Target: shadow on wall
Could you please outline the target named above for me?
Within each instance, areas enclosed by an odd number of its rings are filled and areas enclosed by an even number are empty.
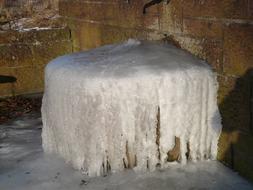
[[[222,118],[223,130],[220,138],[219,143],[218,159],[227,165],[228,165],[240,174],[253,182],[253,118],[253,69],[250,69],[241,77],[235,80],[233,79],[221,79],[220,84],[220,90],[219,94],[225,98],[221,102],[219,106]]]

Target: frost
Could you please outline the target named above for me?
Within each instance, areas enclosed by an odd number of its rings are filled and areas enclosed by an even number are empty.
[[[185,164],[187,160],[186,153],[190,154],[188,158],[194,161],[208,159],[215,159],[217,152],[217,143],[221,130],[220,115],[217,106],[217,86],[216,76],[208,65],[184,51],[178,49],[171,45],[148,42],[142,42],[134,40],[130,40],[122,44],[110,45],[88,51],[59,57],[47,65],[45,77],[45,90],[42,108],[43,131],[42,135],[44,152],[56,153],[72,164],[75,168],[80,169],[89,176],[97,176],[130,168],[140,171],[153,171],[157,167],[166,168],[168,164],[168,152],[175,146],[175,137],[180,138],[180,162]]]
[[[49,30],[53,28],[49,27],[34,27],[32,28],[22,28],[18,30],[21,32],[25,32],[35,30],[37,31],[42,30]]]

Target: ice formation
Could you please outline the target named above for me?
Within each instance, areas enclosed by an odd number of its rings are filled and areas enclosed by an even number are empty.
[[[162,44],[151,42],[142,42],[135,40],[129,40],[123,44],[109,45],[85,52],[77,53],[60,57],[49,63],[46,68],[45,81],[45,91],[43,99],[42,111],[43,129],[42,136],[44,152],[56,153],[72,164],[76,169],[81,169],[90,176],[97,176],[111,172],[119,171],[125,168],[133,168],[140,171],[153,170],[158,166],[164,169],[167,165],[167,154],[174,146],[176,137],[180,137],[180,163],[187,162],[186,154],[189,148],[189,157],[192,161],[216,158],[218,138],[221,130],[220,114],[217,105],[217,85],[216,75],[207,64],[186,52],[168,44]]]

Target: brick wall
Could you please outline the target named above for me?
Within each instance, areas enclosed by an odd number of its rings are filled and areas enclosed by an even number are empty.
[[[0,75],[5,75],[17,77],[17,82],[10,84],[0,84],[0,96],[6,96],[39,92],[43,92],[44,72],[44,67],[51,59],[64,54],[72,52],[72,47],[71,34],[70,32],[61,21],[58,14],[58,0],[0,0]],[[39,29],[37,30],[31,29],[35,27]]]
[[[172,41],[183,48],[210,63],[218,74],[218,79],[220,83],[219,96],[219,104],[223,119],[224,126],[222,135],[220,139],[218,159],[229,165],[239,172],[253,181],[253,141],[252,112],[250,102],[252,83],[251,74],[253,67],[253,0],[172,0],[168,5],[164,2],[154,6],[150,7],[145,15],[142,14],[143,5],[149,0],[94,0],[90,1],[82,0],[60,0],[59,11],[71,29],[73,40],[73,47],[75,51],[84,50],[111,43],[122,41],[131,38]]]
[[[58,7],[58,0],[0,0],[0,7],[5,8],[17,7],[19,8],[31,6],[37,9],[44,8],[48,6],[53,7],[57,9]]]
[[[13,31],[8,31],[0,32],[0,75],[4,75],[13,76],[17,78],[17,82],[12,84],[8,83],[4,84],[0,84],[0,96],[7,96],[21,94],[35,93],[39,92],[43,92],[44,72],[44,68],[47,63],[52,59],[64,54],[72,52],[72,45],[70,37],[70,33],[68,29],[49,29],[47,30],[33,30],[25,32]]]
[[[0,30],[18,30],[22,28],[40,27],[44,27],[48,26],[57,27],[61,26],[61,22],[58,18],[58,0],[0,0]]]

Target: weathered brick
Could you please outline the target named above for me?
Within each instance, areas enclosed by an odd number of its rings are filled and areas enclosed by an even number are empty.
[[[13,95],[13,84],[9,83],[4,83],[6,84],[0,84],[0,96],[9,96]],[[6,67],[0,67],[0,75],[11,76],[13,76],[13,73],[12,73],[10,68]]]
[[[32,46],[33,54],[33,65],[44,65],[46,64],[53,59],[59,56],[73,52],[72,51],[72,45],[71,41],[62,41],[58,42],[45,42],[35,45]]]
[[[119,9],[119,4],[115,2],[99,2],[93,1],[95,2],[89,1],[61,1],[60,4],[60,14],[63,16],[75,18],[79,18],[87,20],[99,21],[116,19],[118,18],[113,18],[120,13],[118,13]]]
[[[31,67],[18,67],[16,68],[12,68],[13,75],[17,78],[16,84],[15,82],[14,85],[14,90],[15,94],[23,94],[27,93],[34,92],[35,88],[35,84],[34,82],[36,77],[33,71],[33,68]]]
[[[248,14],[251,19],[253,18],[253,1],[251,0],[247,0],[249,1],[248,4]]]
[[[226,74],[240,76],[247,72],[247,70],[252,69],[253,69],[253,25],[233,24],[234,25],[230,25],[225,29],[224,34],[224,67],[223,69]]]
[[[177,0],[179,1],[172,1],[168,4],[163,4],[161,9],[160,10],[161,14],[160,19],[160,29],[162,32],[177,33],[182,33],[183,27],[183,23],[182,0]]]
[[[193,38],[189,36],[179,35],[173,35],[172,38],[179,43],[181,48],[184,49],[197,56],[200,57],[204,54],[202,52],[203,48],[203,44],[202,46],[204,39],[197,38]]]
[[[32,53],[31,49],[28,45],[18,44],[10,44],[8,45],[4,45],[0,46],[0,66],[5,66],[5,67],[9,66],[13,67],[18,66],[23,66],[32,65]]]
[[[70,40],[70,32],[68,28],[57,28],[59,29],[53,28],[55,29],[37,30],[33,30],[21,32],[17,31],[8,31],[0,32],[0,44],[14,44],[12,43],[21,44],[30,44],[35,43],[57,41],[61,41]]]
[[[253,181],[253,175],[252,171],[253,167],[253,154],[252,150],[253,142],[253,138],[252,134],[248,133],[244,133],[238,130],[232,130],[224,128],[223,129],[223,130],[220,137],[218,145],[218,152],[217,159],[222,162],[231,167],[235,170],[239,172],[239,174],[244,176]]]
[[[85,50],[97,47],[103,45],[107,44],[114,43],[126,40],[130,38],[137,38],[141,39],[145,38],[146,40],[146,32],[143,30],[130,29],[118,27],[116,27],[100,24],[94,23],[80,22],[80,20],[71,20],[73,19],[69,20],[70,24],[70,26],[72,29],[73,45],[74,51]]]
[[[65,16],[71,18],[76,18],[84,20],[87,22],[95,22],[115,26],[129,28],[137,28],[158,29],[159,27],[158,6],[154,6],[148,9],[147,15],[143,15],[142,9],[143,11],[144,1],[140,0],[138,1],[133,1],[129,4],[122,2],[121,3],[117,2],[104,2],[76,1],[67,1],[60,3],[60,13]]]
[[[250,74],[248,73],[243,76],[239,78],[235,78],[231,77],[221,76],[218,78],[220,87],[219,88],[219,107],[221,114],[223,127],[230,130],[239,130],[247,132],[250,132],[250,96],[250,87],[251,89],[250,82]]]
[[[217,159],[222,162],[231,167],[233,165],[232,160],[233,162],[232,157],[233,157],[231,147],[232,149],[233,140],[232,135],[230,131],[227,131],[223,129],[223,130],[219,138],[218,144],[218,148]]]
[[[7,96],[30,93],[41,92],[43,91],[44,83],[44,65],[37,65],[34,67],[27,67],[7,68],[0,68],[0,75],[6,75],[13,76],[17,78],[17,82],[10,84],[0,84],[0,96]]]
[[[183,9],[183,13],[185,17],[206,17],[217,18],[238,19],[247,19],[249,18],[248,7],[248,0],[235,0],[237,1],[226,0],[183,0],[183,5],[184,5]]]
[[[119,9],[119,14],[120,12],[118,23],[117,25],[121,27],[134,28],[138,28],[155,29],[159,30],[159,18],[158,5],[154,5],[154,6],[148,8],[146,14],[143,14],[143,8],[146,2],[147,1],[141,0],[139,1],[134,1],[128,5],[129,4],[122,4],[121,2]]]
[[[19,35],[20,34],[16,31],[1,31],[0,34],[0,44],[5,44],[14,42],[18,41]]]
[[[0,8],[1,10],[4,6],[4,2],[6,2],[4,0],[0,0]]]
[[[106,26],[101,28],[102,34],[106,34],[107,35],[102,35],[102,44],[108,44],[121,42],[130,39],[128,38],[145,39],[147,38],[146,35],[147,32],[144,30],[131,29],[127,29],[119,27],[110,27]]]
[[[13,92],[12,88],[13,90],[13,85],[8,83],[4,84],[0,84],[0,97],[11,96],[14,94],[11,92]]]
[[[21,67],[11,68],[1,67],[0,70],[0,76],[1,74],[6,75],[13,76],[17,78],[17,80],[15,83],[9,84],[3,84],[5,85],[0,84],[0,96],[6,96],[22,94],[27,93],[32,93],[36,89],[34,81],[36,81],[37,76],[34,74],[33,69],[32,67]]]
[[[231,167],[236,170],[242,175],[249,178],[249,179],[253,180],[252,170],[253,166],[253,153],[251,149],[253,145],[253,138],[252,134],[246,133],[241,132],[237,130],[229,130],[223,129],[223,131],[220,137],[218,147],[218,159]]]
[[[253,145],[253,136],[252,134],[239,132],[238,135],[236,142],[234,142],[233,147],[233,151],[234,155],[233,162],[234,160],[233,167],[234,169],[239,172],[239,174],[244,176],[245,177],[246,177],[252,181],[253,181],[253,153],[252,149]]]
[[[72,53],[72,44],[70,40],[70,33],[68,29],[53,29],[51,30],[42,30],[38,31],[34,30],[26,32],[18,32],[16,31],[0,33],[0,41],[5,44],[0,46],[0,64],[1,68],[5,68],[11,75],[17,77],[17,82],[13,84],[5,84],[1,85],[1,89],[0,96],[7,96],[12,94],[13,91],[16,94],[28,93],[41,91],[43,88],[43,81],[39,82],[39,80],[44,80],[35,73],[36,69],[41,67],[36,65],[43,65],[48,63],[52,59],[58,56],[68,53]],[[0,71],[3,72],[3,69]]]
[[[198,19],[184,19],[183,24],[183,30],[184,34],[187,34],[195,37],[210,38],[217,38],[221,39],[222,37],[223,31],[223,27],[222,23]]]
[[[97,47],[101,45],[101,31],[100,27],[102,27],[98,24],[94,24],[83,22],[79,22],[77,25],[76,21],[72,20],[69,22],[74,22],[72,30],[72,34],[73,46],[74,51],[77,51],[85,49],[89,49]]]
[[[222,72],[222,54],[223,56],[222,42],[219,40],[212,39],[196,38],[194,38],[189,36],[175,35],[172,37],[180,44],[181,48],[182,48],[188,51],[198,57],[206,61],[218,72]]]
[[[27,43],[36,43],[50,42],[54,41],[57,42],[62,41],[66,41],[70,40],[70,30],[67,28],[57,28],[59,29],[53,28],[55,29],[38,30],[34,30],[27,32],[23,32],[23,35],[22,42]]]
[[[44,88],[44,73],[45,65],[35,65],[33,68],[33,72],[36,77],[34,79],[34,92],[43,92]]]
[[[216,72],[221,73],[223,72],[223,45],[222,41],[213,39],[207,39],[203,41],[203,47],[202,52],[203,50],[203,56],[201,56],[201,58],[208,62],[213,67]]]

